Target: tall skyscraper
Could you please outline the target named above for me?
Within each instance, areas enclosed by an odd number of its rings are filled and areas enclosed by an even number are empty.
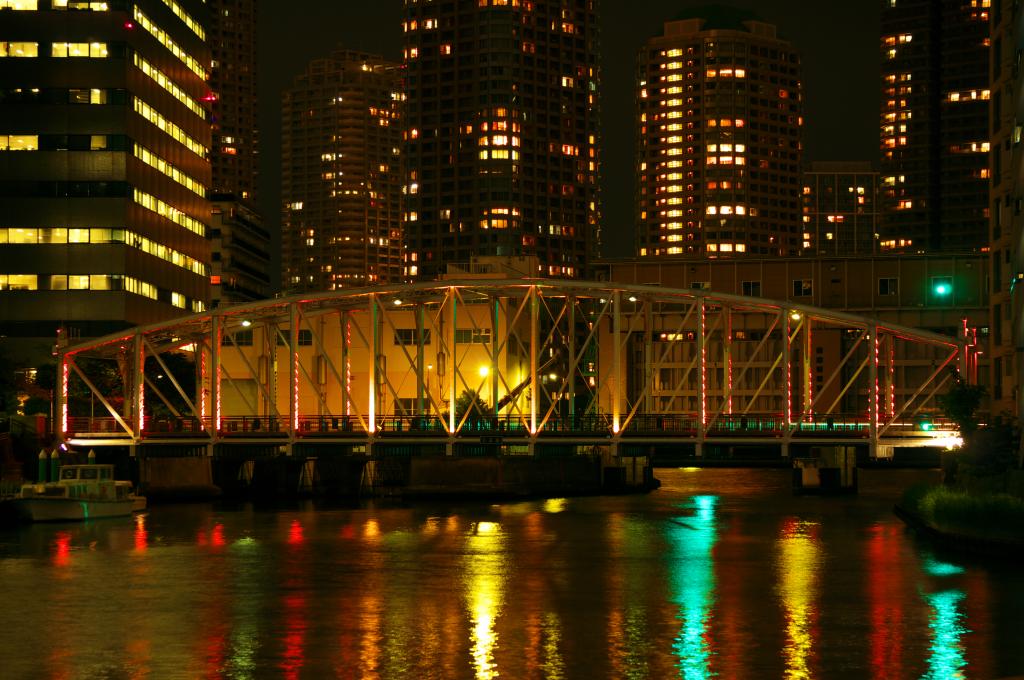
[[[1020,205],[1024,197],[1024,145],[1021,141],[1024,124],[1024,72],[1017,65],[1020,41],[1024,39],[1024,13],[1015,0],[993,0],[992,28],[991,169],[990,271],[991,291],[991,314],[989,339],[991,412],[994,416],[1008,413],[1024,423],[1024,403],[1019,388],[1024,381],[1024,222]]]
[[[868,162],[814,162],[804,174],[803,195],[803,253],[808,254],[843,256],[869,256],[877,253],[878,211],[878,191],[879,175]]]
[[[410,275],[432,280],[451,262],[468,263],[472,255],[536,255],[543,276],[580,277],[596,252],[600,219],[599,176],[600,169],[598,124],[600,83],[598,0],[477,0],[457,3],[405,2],[404,31],[405,86],[408,96],[403,145],[406,195],[404,217]]]
[[[801,248],[801,152],[802,96],[799,55],[789,43],[777,37],[776,28],[740,11],[718,8],[665,24],[663,35],[650,39],[639,52],[637,173],[637,243],[639,256],[686,255],[709,257],[796,255]]]
[[[882,55],[881,170],[883,186],[882,249],[910,252],[974,251],[987,245],[988,233],[987,191],[989,142],[988,138],[989,62],[989,0],[882,0]]]
[[[266,298],[271,290],[271,238],[256,207],[256,188],[258,145],[258,133],[256,123],[256,25],[257,9],[255,0],[208,0],[212,19],[209,39],[213,60],[210,80],[212,115],[212,190],[209,195],[213,205],[211,228],[212,262],[211,285],[211,302],[213,306]]]
[[[282,135],[282,196],[283,200],[282,237],[284,289],[292,291],[316,291],[402,280],[403,260],[400,157],[401,123],[400,66],[370,54],[340,50],[328,58],[314,60],[283,96]]]
[[[231,194],[244,201],[255,202],[258,138],[256,120],[256,0],[209,0],[210,11],[213,16],[209,39],[213,59],[210,82],[213,95],[211,123],[213,127],[212,162],[212,191],[216,194]]]
[[[91,336],[207,308],[209,297],[208,188],[210,184],[210,130],[207,106],[210,52],[206,42],[207,10],[202,0],[135,0],[131,3],[72,0],[19,0],[0,4],[0,201],[0,334],[52,339],[60,326],[74,335]]]

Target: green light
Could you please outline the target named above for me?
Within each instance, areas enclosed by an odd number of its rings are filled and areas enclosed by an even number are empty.
[[[951,285],[944,283],[935,284],[934,291],[938,296],[944,296],[948,295],[951,291]]]
[[[927,421],[925,421],[921,423],[921,429],[924,431],[931,431],[933,426],[931,422]]]

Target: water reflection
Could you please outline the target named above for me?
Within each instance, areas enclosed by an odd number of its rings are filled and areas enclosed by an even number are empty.
[[[788,518],[784,521],[777,545],[778,592],[781,600],[785,622],[785,643],[782,651],[786,666],[785,673],[786,678],[800,679],[813,677],[814,647],[817,620],[816,595],[821,558],[817,523]]]
[[[714,652],[708,626],[712,611],[715,585],[713,550],[717,534],[715,511],[717,498],[713,496],[697,496],[682,507],[693,512],[668,522],[667,529],[672,565],[671,583],[673,602],[679,607],[677,616],[681,621],[681,627],[673,645],[680,676],[689,679],[702,679],[717,675],[710,668],[711,657]]]
[[[965,677],[963,672],[967,664],[964,653],[961,638],[967,631],[963,624],[963,614],[958,608],[965,595],[961,590],[946,590],[925,596],[932,610],[929,620],[929,626],[932,632],[931,654],[928,660],[929,671],[925,677],[936,680],[947,680]]]
[[[496,625],[503,603],[506,568],[504,550],[505,537],[499,524],[481,520],[474,525],[465,542],[464,571],[465,595],[472,628],[470,633],[471,653],[476,679],[481,680],[498,677],[498,670],[495,659],[498,643]]]
[[[902,563],[903,530],[900,526],[876,524],[870,528],[866,548],[866,582],[870,620],[870,663],[873,677],[882,680],[904,676],[903,657],[905,618],[903,600],[907,584]]]

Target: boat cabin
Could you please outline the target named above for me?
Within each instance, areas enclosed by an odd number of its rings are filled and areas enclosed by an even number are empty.
[[[81,480],[114,480],[114,466],[106,464],[85,464],[83,465],[70,465],[62,466],[60,470],[60,481]]]

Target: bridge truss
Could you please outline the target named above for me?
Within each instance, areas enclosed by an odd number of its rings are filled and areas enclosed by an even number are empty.
[[[936,400],[958,373],[970,382],[976,377],[976,356],[966,327],[957,339],[858,316],[791,303],[687,289],[594,282],[519,279],[443,281],[284,298],[218,309],[59,349],[60,388],[57,397],[60,439],[79,445],[189,444],[214,449],[221,444],[272,444],[287,450],[313,442],[367,455],[389,444],[443,447],[448,455],[469,445],[505,453],[532,453],[544,446],[610,447],[693,444],[699,456],[704,446],[778,443],[785,453],[791,445],[867,444],[874,455],[896,445],[934,445],[953,434],[938,416]]]

